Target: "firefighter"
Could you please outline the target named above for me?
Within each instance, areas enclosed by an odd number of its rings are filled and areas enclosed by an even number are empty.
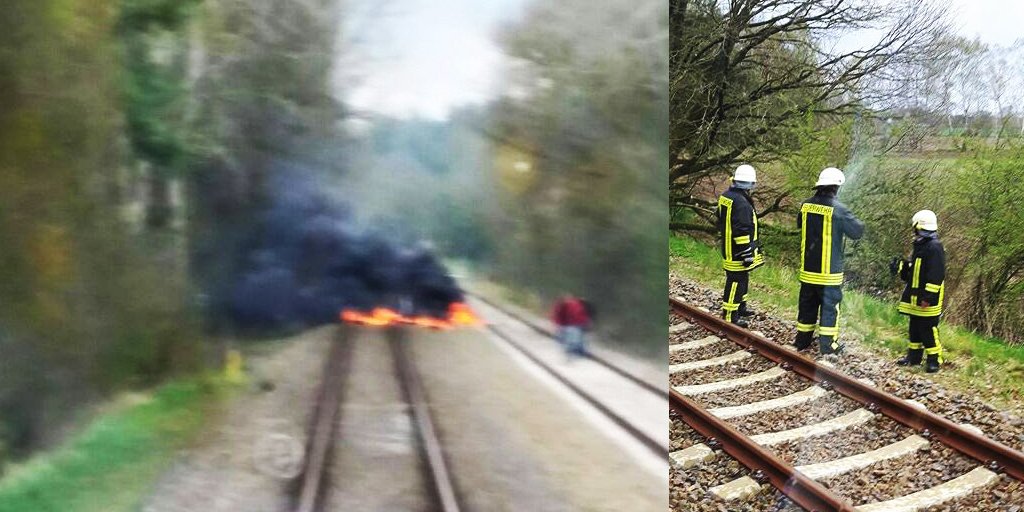
[[[912,227],[914,231],[911,259],[895,258],[890,265],[890,270],[907,283],[898,306],[899,313],[909,316],[909,340],[907,355],[895,363],[901,366],[919,365],[922,361],[922,355],[926,355],[926,373],[936,373],[943,359],[943,353],[938,333],[938,327],[942,311],[944,295],[945,255],[943,246],[937,235],[937,219],[935,213],[929,210],[921,210],[912,217]]]
[[[751,165],[740,165],[735,171],[730,188],[720,196],[717,203],[718,227],[721,237],[721,252],[726,279],[722,302],[723,318],[745,328],[749,325],[743,317],[751,316],[753,312],[748,309],[746,300],[749,283],[749,272],[765,262],[758,236],[758,220],[750,194],[756,183],[756,171]]]
[[[842,297],[844,238],[856,240],[862,238],[864,226],[836,197],[839,189],[845,181],[844,173],[839,169],[831,167],[822,170],[814,187],[815,194],[801,204],[797,225],[801,232],[801,265],[799,275],[801,286],[800,291],[795,345],[798,350],[806,350],[812,343],[817,328],[820,353],[825,354],[841,353],[843,346],[838,341],[839,329],[838,325],[839,307]]]

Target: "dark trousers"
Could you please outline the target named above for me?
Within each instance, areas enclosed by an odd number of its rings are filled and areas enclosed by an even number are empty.
[[[724,314],[724,318],[731,323],[737,319],[738,313],[741,309],[745,310],[745,305],[749,284],[749,271],[734,272],[730,271],[726,271],[726,279],[725,288],[722,301],[722,307]]]
[[[942,362],[942,348],[938,335],[939,316],[929,317],[922,317],[910,315],[909,318],[909,342],[908,347],[912,350],[917,350],[924,349],[925,355],[937,355]]]
[[[831,353],[838,349],[840,345],[837,341],[839,331],[838,327],[839,305],[843,298],[841,286],[829,286],[801,283],[798,311],[796,345],[802,349],[810,345],[813,340],[815,327],[818,331],[821,353]]]

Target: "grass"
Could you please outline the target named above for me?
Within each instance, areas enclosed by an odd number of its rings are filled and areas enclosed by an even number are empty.
[[[188,444],[199,430],[212,405],[224,394],[228,384],[211,377],[168,383],[150,394],[127,394],[63,446],[11,468],[0,481],[0,512],[111,512],[136,510],[144,494],[166,466],[176,450]]]
[[[1017,401],[1024,397],[1024,346],[1010,346],[1001,340],[982,336],[961,327],[944,323],[940,326],[940,339],[951,365],[936,375],[936,379],[955,388],[978,392],[998,403],[1020,407]],[[906,351],[907,318],[897,313],[895,303],[884,301],[856,290],[845,289],[840,318],[841,336],[858,340],[866,347],[883,357],[894,358]],[[770,262],[752,274],[750,295],[753,303],[771,309],[782,318],[795,319],[799,286],[795,268]],[[673,235],[670,239],[670,271],[718,290],[724,285],[724,275],[717,249],[693,238]]]

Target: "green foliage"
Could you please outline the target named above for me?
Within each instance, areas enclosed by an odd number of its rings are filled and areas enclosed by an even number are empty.
[[[597,325],[612,339],[634,344],[635,350],[663,354],[664,315],[658,313],[664,293],[664,242],[655,226],[666,226],[665,169],[667,128],[667,58],[665,41],[651,35],[665,34],[668,14],[651,2],[604,2],[599,10],[584,0],[560,1],[544,0],[531,3],[521,21],[507,29],[501,43],[506,53],[520,63],[510,81],[522,85],[525,94],[505,96],[492,110],[493,167],[499,189],[492,221],[494,268],[497,280],[529,289],[546,301],[569,290],[592,299],[601,315]]]
[[[888,264],[893,257],[909,257],[913,233],[909,222],[914,213],[922,209],[943,210],[943,204],[935,200],[937,189],[945,170],[931,162],[922,162],[889,156],[880,158],[865,158],[852,162],[847,174],[856,176],[856,182],[844,187],[840,197],[867,226],[864,236],[860,241],[848,243],[847,276],[850,283],[856,286],[877,289],[887,289],[893,294],[902,290],[902,282],[889,275]]]
[[[937,3],[912,3],[871,0],[849,4],[841,0],[795,1],[785,16],[763,16],[779,7],[774,1],[721,2],[716,0],[674,0],[670,2],[671,21],[670,58],[671,93],[670,170],[671,201],[675,207],[691,208],[708,222],[713,206],[709,191],[741,162],[789,167],[778,189],[761,191],[768,204],[782,204],[793,189],[793,180],[800,181],[829,164],[835,166],[850,157],[830,158],[848,144],[848,122],[861,115],[872,116],[871,109],[902,101],[908,76],[912,76],[942,53],[940,44],[944,29],[944,9]],[[885,34],[889,37],[861,37],[854,46],[831,44],[851,23],[868,33]]]
[[[121,0],[120,15],[117,25],[117,29],[123,36],[131,37],[135,34],[149,31],[155,29],[173,30],[180,29],[203,0]]]
[[[156,166],[159,172],[170,173],[181,170],[189,150],[184,115],[186,97],[184,62],[184,25],[200,0],[123,0],[117,25],[121,48],[121,56],[124,63],[123,84],[128,134],[137,155]]]
[[[784,191],[790,193],[809,194],[810,186],[815,182],[820,171],[825,168],[841,166],[850,156],[853,137],[852,129],[854,121],[817,116],[812,112],[808,112],[799,123],[794,124],[792,131],[786,136],[791,139],[791,150],[780,156],[777,162],[783,169]],[[797,202],[805,198],[796,196]]]
[[[63,427],[82,405],[114,390],[159,379],[175,370],[191,367],[199,340],[184,309],[183,286],[170,247],[158,239],[135,235],[123,214],[124,169],[135,162],[123,147],[125,110],[119,81],[123,76],[118,55],[123,43],[115,29],[119,12],[106,0],[14,0],[6,4],[0,22],[0,103],[0,222],[0,304],[0,439],[10,457],[19,459]]]
[[[1024,294],[1024,287],[1019,276],[1024,270],[1024,238],[1021,234],[1024,220],[1019,209],[1016,184],[1023,178],[1024,152],[1015,142],[965,139],[965,153],[956,159],[926,151],[867,158],[853,163],[856,181],[846,186],[840,196],[868,225],[864,239],[849,248],[848,274],[851,284],[891,296],[902,290],[902,282],[889,276],[886,264],[893,256],[908,256],[912,237],[909,220],[917,210],[932,209],[940,219],[940,233],[947,251],[947,318],[986,335],[997,335],[1010,342],[1019,342],[1024,313],[1019,300]]]
[[[1020,300],[1024,293],[1024,224],[1024,210],[1020,209],[1019,185],[1024,182],[1024,145],[1007,143],[994,146],[984,146],[957,161],[958,171],[943,192],[949,197],[946,219],[956,219],[953,229],[960,262],[965,266],[958,277],[959,297],[964,303],[959,310],[967,324],[988,333],[996,333],[1020,341],[1019,333],[1024,325],[1024,311]]]
[[[208,407],[216,401],[226,388],[221,382],[195,380],[169,383],[150,395],[128,395],[117,408],[98,417],[82,432],[52,452],[41,455],[30,462],[13,468],[0,482],[0,512],[110,512],[135,510],[145,493],[150,490],[152,481],[166,465],[174,451],[186,445],[203,425]]]

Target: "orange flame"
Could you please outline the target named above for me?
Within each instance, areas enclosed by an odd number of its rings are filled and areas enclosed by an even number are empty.
[[[467,304],[463,303],[450,303],[448,313],[450,322],[454,325],[465,326],[477,326],[482,324],[481,319],[472,310]]]
[[[396,312],[387,308],[375,308],[368,314],[363,313],[355,310],[343,310],[340,316],[341,320],[346,322],[372,326],[386,326],[395,324],[402,316]]]
[[[447,318],[437,318],[423,315],[411,316],[405,316],[391,309],[381,307],[375,308],[368,314],[357,310],[345,309],[340,314],[340,319],[344,322],[376,327],[384,327],[402,324],[413,325],[433,329],[446,330],[462,326],[477,326],[483,324],[481,320],[466,303],[453,303],[449,305]]]

